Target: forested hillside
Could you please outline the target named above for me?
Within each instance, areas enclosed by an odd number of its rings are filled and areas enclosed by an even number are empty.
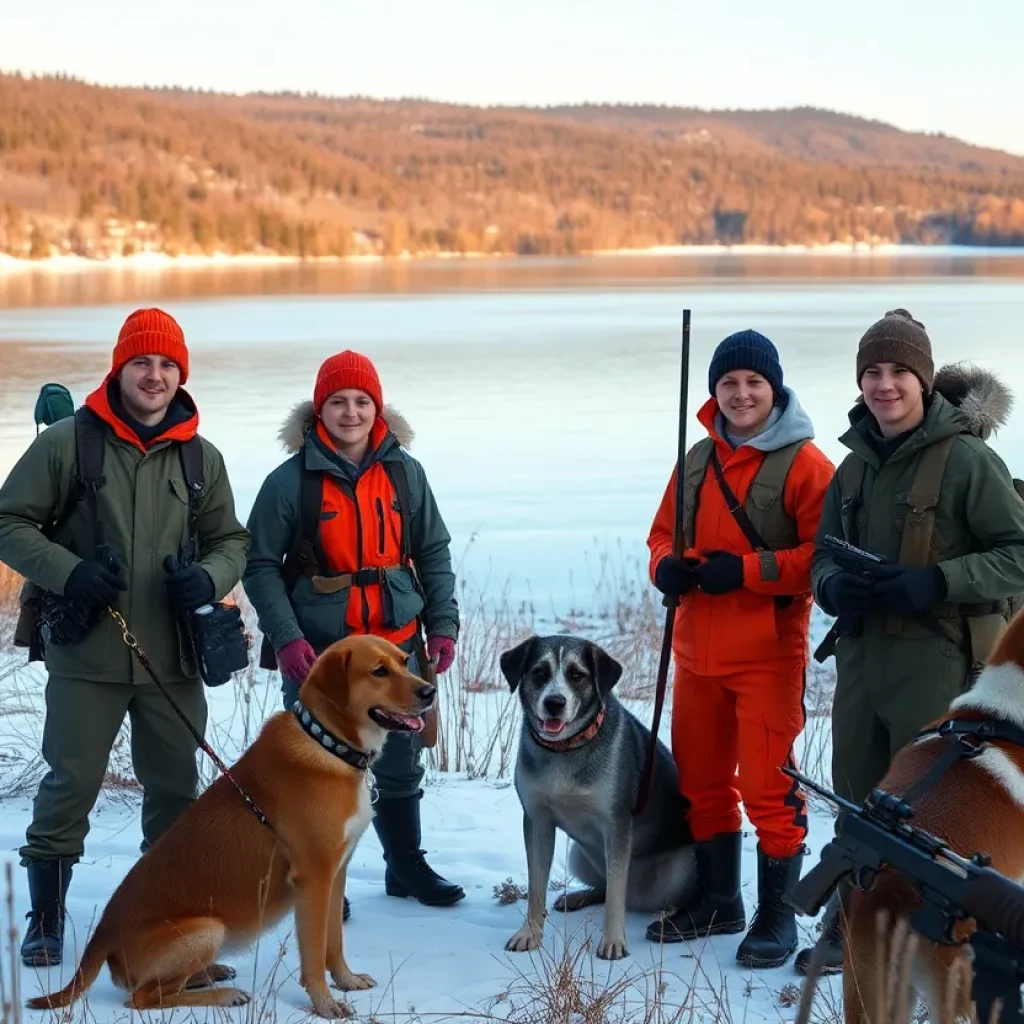
[[[655,107],[595,106],[538,109],[482,108],[426,102],[288,95],[225,95],[189,90],[100,88],[62,77],[28,78],[0,74],[0,252],[39,258],[58,251],[100,256],[150,249],[168,252],[273,252],[311,256],[365,253],[495,252],[538,255],[694,243],[956,242],[970,244],[1024,244],[1024,159],[939,136],[913,135],[882,124],[825,111],[707,112]]]

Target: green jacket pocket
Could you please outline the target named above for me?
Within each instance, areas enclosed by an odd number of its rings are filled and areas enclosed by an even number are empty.
[[[425,603],[415,583],[411,571],[405,568],[387,569],[382,587],[384,626],[390,630],[398,629],[408,624],[424,609]]]
[[[291,600],[298,623],[306,639],[318,654],[334,643],[344,638],[347,632],[346,617],[351,588],[347,588],[331,593],[317,593],[313,591],[310,576],[300,575],[291,594]]]

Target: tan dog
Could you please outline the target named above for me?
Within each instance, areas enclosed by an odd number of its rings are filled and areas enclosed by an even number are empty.
[[[981,851],[991,857],[991,868],[1015,881],[1024,878],[1024,745],[996,737],[978,757],[957,760],[911,803],[915,812],[909,824],[933,834],[966,859]],[[897,920],[908,920],[922,902],[914,886],[895,870],[885,867],[866,892],[850,891],[843,972],[844,1016],[847,1024],[878,1020],[878,1009],[888,1004],[889,951],[880,947],[877,923],[881,912],[887,916],[890,935]],[[1024,731],[1024,615],[1017,615],[1006,629],[995,651],[973,687],[955,700],[941,721],[1001,722]],[[908,976],[912,991],[927,1001],[931,1022],[971,1018],[970,972],[955,1001],[947,997],[956,961],[970,954],[956,947],[937,945],[917,934],[917,950]],[[951,742],[936,735],[917,739],[898,752],[879,788],[902,796],[933,767]],[[953,937],[964,941],[974,929],[973,920],[955,927]],[[908,1020],[914,1010],[914,999],[903,1000]],[[892,1015],[885,1024],[906,1024]]]
[[[270,822],[265,826],[226,777],[219,777],[131,869],[110,899],[71,982],[60,992],[27,1001],[31,1009],[68,1006],[92,984],[106,962],[116,985],[131,991],[127,1006],[136,1009],[188,1006],[242,1005],[250,995],[235,988],[188,990],[199,976],[225,977],[213,960],[220,951],[247,947],[294,908],[303,984],[318,1015],[331,1018],[352,1016],[350,1005],[331,996],[325,972],[345,992],[373,987],[373,978],[350,971],[343,954],[342,913],[347,864],[373,813],[368,775],[342,758],[335,740],[342,739],[348,759],[372,761],[382,748],[389,731],[423,729],[423,715],[433,704],[435,689],[407,669],[408,656],[393,644],[372,636],[353,636],[333,645],[316,661],[298,696],[307,716],[284,710],[272,716],[230,773]]]

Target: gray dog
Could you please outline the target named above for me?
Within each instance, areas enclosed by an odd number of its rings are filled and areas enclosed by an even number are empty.
[[[676,766],[665,744],[658,743],[650,800],[639,817],[633,814],[651,733],[612,694],[623,668],[598,645],[580,638],[562,636],[532,637],[500,656],[501,670],[513,692],[517,691],[524,710],[514,784],[523,808],[529,887],[527,919],[505,946],[509,951],[529,951],[540,946],[546,915],[546,898],[558,827],[572,839],[568,862],[572,873],[588,887],[559,898],[553,906],[557,911],[572,911],[605,902],[603,937],[596,954],[603,959],[620,959],[628,954],[625,933],[626,909],[655,913],[683,902],[696,880],[687,802],[679,793]]]

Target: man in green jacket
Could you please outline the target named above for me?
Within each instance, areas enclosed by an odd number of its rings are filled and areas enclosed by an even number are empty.
[[[1010,614],[1009,599],[1024,593],[1024,503],[1005,464],[985,441],[1005,421],[1012,399],[1007,389],[989,372],[950,366],[934,372],[930,340],[924,326],[903,310],[894,310],[870,327],[859,344],[856,378],[863,394],[850,414],[850,427],[840,440],[851,452],[841,464],[826,495],[812,566],[812,589],[821,608],[838,619],[820,653],[835,653],[837,681],[832,718],[832,784],[836,793],[859,804],[886,774],[893,756],[965,690],[991,651]],[[883,558],[886,564],[872,582],[841,567],[823,541],[829,534]],[[838,926],[829,933],[826,972],[842,970],[842,950]],[[811,950],[798,953],[797,968],[806,970]]]
[[[27,868],[32,909],[21,955],[27,965],[59,964],[64,931],[64,904],[73,866],[82,855],[91,812],[103,782],[111,749],[127,711],[131,721],[133,767],[144,792],[142,811],[143,850],[153,843],[198,796],[197,743],[129,649],[108,608],[120,613],[145,650],[155,673],[201,735],[206,726],[206,700],[199,670],[179,624],[182,616],[227,596],[241,578],[249,548],[249,535],[236,517],[232,493],[221,455],[205,438],[200,441],[204,490],[193,499],[194,526],[190,528],[190,502],[181,447],[197,436],[198,413],[193,399],[180,387],[188,378],[188,355],[183,332],[173,318],[159,309],[144,309],[129,315],[120,332],[107,378],[86,400],[84,413],[102,444],[101,485],[76,502],[64,524],[59,523],[79,473],[74,417],[57,421],[34,440],[0,487],[0,560],[27,579],[26,597],[70,609],[63,631],[43,629],[47,681],[42,753],[50,768],[40,784],[21,857]],[[198,544],[198,560],[169,572],[164,560],[179,553],[192,532]]]

